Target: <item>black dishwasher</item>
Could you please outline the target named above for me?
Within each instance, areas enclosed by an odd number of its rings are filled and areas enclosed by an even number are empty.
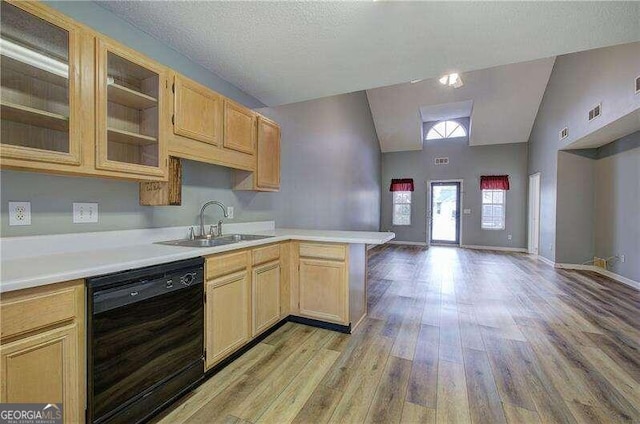
[[[203,345],[204,307],[203,258],[197,258],[111,274],[87,280],[88,296],[88,400],[87,423],[138,423],[146,420],[197,384],[204,376],[204,349]]]

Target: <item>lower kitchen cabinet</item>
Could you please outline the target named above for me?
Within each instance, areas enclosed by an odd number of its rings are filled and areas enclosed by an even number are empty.
[[[0,344],[0,362],[2,378],[0,386],[0,402],[25,403],[61,403],[64,423],[76,423],[84,421],[85,366],[84,355],[84,285],[82,281],[70,282],[16,291],[3,294],[0,304],[2,334]]]
[[[301,257],[299,261],[299,314],[304,317],[347,325],[349,321],[348,307],[349,303],[348,297],[349,291],[347,269],[346,263],[342,261]]]
[[[205,319],[206,365],[207,369],[219,362],[246,343],[250,338],[250,328],[249,323],[251,299],[251,284],[249,271],[244,270],[206,282],[206,315]]]
[[[252,336],[255,336],[267,329],[280,320],[280,287],[281,273],[280,262],[277,260],[253,268],[252,275],[253,317]]]
[[[15,403],[62,403],[65,422],[77,422],[73,417],[79,417],[79,392],[80,376],[78,367],[77,324],[73,324],[41,333],[5,344],[0,347],[3,376],[1,401]]]

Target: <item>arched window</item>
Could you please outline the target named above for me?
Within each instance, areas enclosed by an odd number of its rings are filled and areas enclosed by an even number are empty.
[[[465,137],[467,133],[464,127],[457,122],[453,121],[441,121],[434,125],[428,132],[426,138],[428,140],[451,138],[460,137]]]

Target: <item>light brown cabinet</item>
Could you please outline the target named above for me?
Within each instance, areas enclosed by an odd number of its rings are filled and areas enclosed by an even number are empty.
[[[254,112],[230,100],[225,99],[224,104],[224,139],[223,144],[224,148],[233,150],[251,155],[255,155],[256,133],[256,116]]]
[[[219,362],[246,343],[250,337],[250,313],[251,297],[250,293],[251,287],[250,274],[245,270],[206,282],[206,320],[205,324],[206,356],[206,365],[207,369]]]
[[[217,146],[221,144],[222,134],[223,97],[209,89],[177,74],[174,77],[174,87],[173,130],[175,134],[212,145]]]
[[[281,135],[280,128],[277,123],[258,114],[256,127],[257,141],[255,168],[253,172],[236,171],[235,178],[234,190],[271,191],[278,191],[280,187],[280,143]]]
[[[345,325],[349,324],[348,307],[348,288],[347,267],[345,262],[321,259],[299,258],[299,311],[301,316],[319,320],[333,322]]]
[[[33,403],[62,403],[64,423],[76,423],[84,421],[84,403],[85,383],[84,374],[84,285],[82,280],[23,290],[3,294],[0,303],[0,311],[2,315],[0,347],[0,365],[3,377],[0,386],[0,402]]]
[[[0,159],[4,168],[87,176],[96,176],[143,181],[164,181],[167,175],[166,122],[160,119],[164,109],[167,86],[165,68],[122,46],[38,2],[2,0],[1,110],[2,118],[0,145]]]
[[[80,94],[81,77],[80,54],[80,27],[59,14],[53,13],[29,2],[10,3],[2,0],[1,7],[2,45],[1,68],[1,112],[2,120],[0,153],[3,159],[21,160],[36,167],[44,163],[62,164],[72,168],[81,164],[81,144],[80,123],[83,118]]]
[[[253,337],[261,333],[279,321],[280,317],[280,297],[281,271],[279,259],[271,262],[254,267],[252,273],[253,321],[252,332]]]
[[[280,186],[280,127],[274,122],[259,115],[257,123],[257,154],[256,177],[256,189],[278,190]]]
[[[96,45],[96,85],[96,167],[105,170],[162,177],[166,175],[168,157],[166,127],[163,114],[167,81],[164,68],[146,59],[129,49],[98,37]]]

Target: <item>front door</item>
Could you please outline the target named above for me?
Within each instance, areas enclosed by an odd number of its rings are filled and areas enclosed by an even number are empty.
[[[459,244],[460,240],[460,215],[459,211],[460,199],[460,182],[432,182],[430,188],[430,203],[431,207],[430,220],[430,244]]]

